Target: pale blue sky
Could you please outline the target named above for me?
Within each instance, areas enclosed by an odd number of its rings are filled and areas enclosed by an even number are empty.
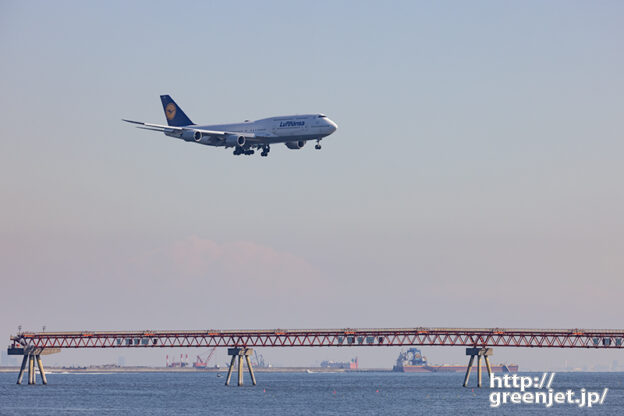
[[[107,2],[100,6],[83,2],[1,2],[0,7],[0,114],[2,138],[0,142],[0,273],[2,280],[0,339],[7,339],[17,326],[57,329],[404,326],[622,327],[619,311],[623,286],[624,213],[622,127],[624,4],[615,2],[350,2]],[[124,124],[121,117],[163,123],[159,94],[171,94],[194,122],[219,123],[290,113],[326,112],[340,128],[324,142],[321,153],[308,146],[297,152],[275,145],[269,158],[232,156],[230,151],[183,143]],[[499,357],[529,366],[550,365],[560,352],[500,350]],[[358,351],[363,366],[391,366],[395,350]],[[116,353],[62,353],[58,362],[110,360]],[[616,355],[568,352],[569,361],[609,363]],[[428,350],[427,356],[455,362],[464,359],[462,350]],[[309,351],[309,361],[352,356],[352,351]],[[288,352],[266,351],[272,361],[308,363]],[[160,352],[150,355],[150,362],[161,362]]]

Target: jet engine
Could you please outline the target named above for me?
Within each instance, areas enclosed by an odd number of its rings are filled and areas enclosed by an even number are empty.
[[[246,141],[245,137],[231,134],[226,136],[225,141],[225,146],[228,147],[233,147],[237,146],[242,147],[245,145]]]
[[[203,144],[209,144],[211,140],[211,137],[203,134],[202,132],[195,130],[184,130],[179,137],[188,142],[193,141]]]
[[[306,141],[300,140],[301,141],[292,142],[288,142],[284,144],[290,149],[294,149],[295,150],[300,149],[305,145]]]
[[[184,140],[186,141],[190,141],[194,140],[199,142],[201,140],[202,136],[201,132],[192,130],[183,130],[180,137]]]

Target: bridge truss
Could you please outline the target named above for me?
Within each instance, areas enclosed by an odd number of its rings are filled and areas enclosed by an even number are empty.
[[[232,358],[226,382],[227,386],[234,368],[238,362],[238,386],[243,384],[243,362],[245,358],[254,386],[256,382],[249,357],[252,352],[251,347],[347,347],[420,346],[464,346],[470,358],[464,382],[466,387],[475,356],[477,360],[478,387],[481,387],[481,357],[485,360],[489,377],[492,375],[488,357],[492,354],[492,347],[566,348],[607,349],[624,349],[624,330],[588,329],[521,329],[499,328],[419,328],[333,329],[218,330],[213,329],[193,331],[157,331],[153,330],[133,331],[26,332],[22,332],[10,337],[11,343],[7,353],[14,355],[24,355],[18,379],[20,385],[27,364],[30,384],[35,384],[34,362],[38,364],[43,383],[47,383],[40,356],[63,349],[94,348],[129,348],[226,347]]]
[[[40,348],[152,348],[193,347],[330,347],[369,346],[405,346],[410,345],[433,346],[500,347],[575,348],[604,349],[624,348],[624,330],[568,329],[519,329],[497,328],[424,328],[345,329],[244,330],[156,331],[152,330],[138,331],[24,332],[11,336],[12,348],[22,348],[28,346]]]

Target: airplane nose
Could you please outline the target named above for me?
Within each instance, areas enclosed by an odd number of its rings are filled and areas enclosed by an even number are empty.
[[[329,119],[327,119],[327,121],[331,129],[331,131],[332,133],[336,131],[338,127],[336,123]]]

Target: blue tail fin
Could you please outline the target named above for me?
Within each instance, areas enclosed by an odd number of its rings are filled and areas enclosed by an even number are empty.
[[[178,127],[190,125],[194,124],[186,115],[183,111],[175,102],[169,95],[162,95],[160,96],[168,125]]]

